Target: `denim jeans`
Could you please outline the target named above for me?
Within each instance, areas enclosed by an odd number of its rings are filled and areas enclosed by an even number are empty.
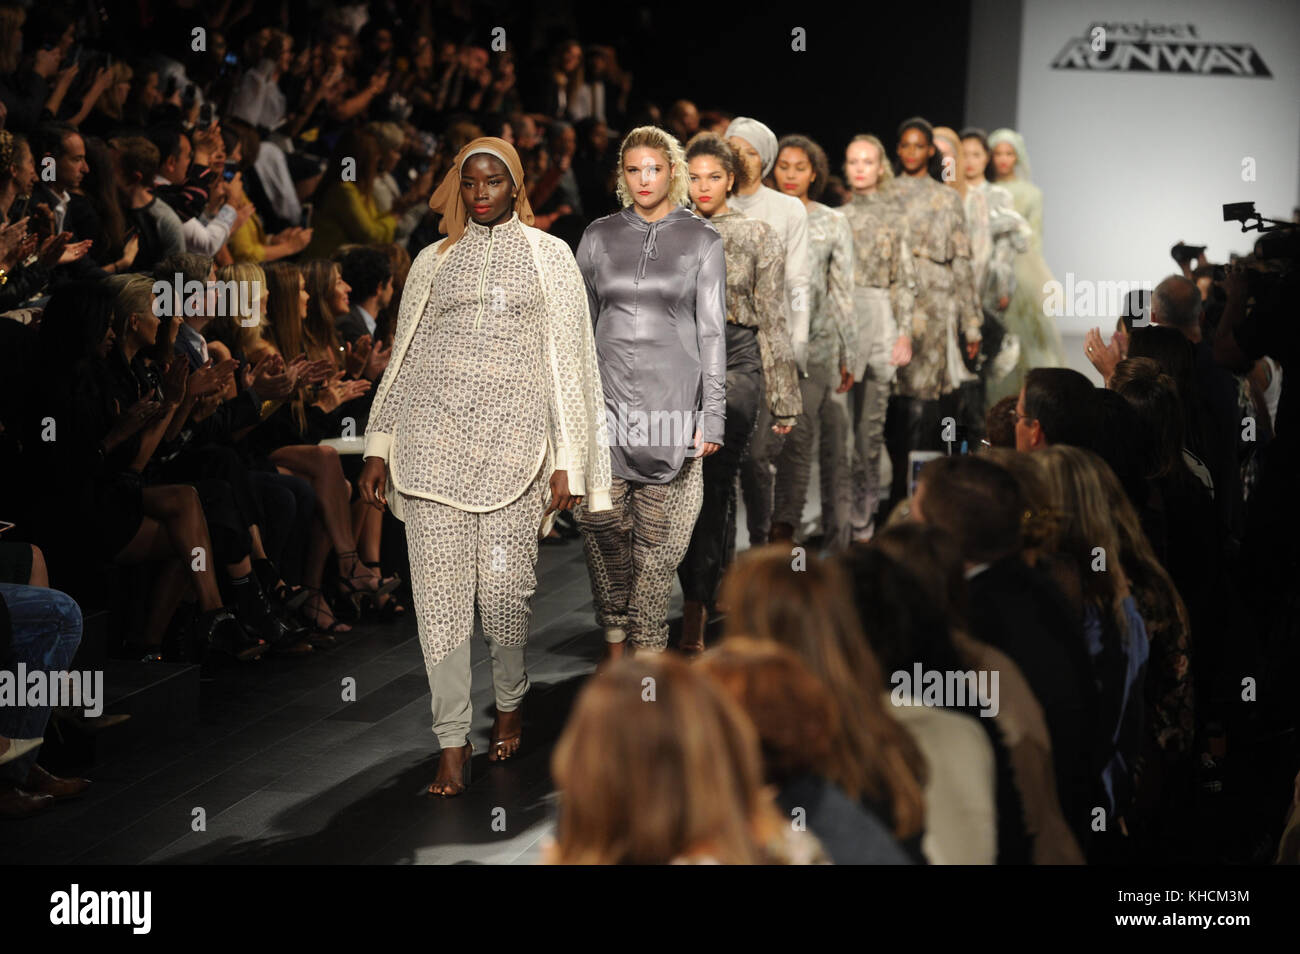
[[[0,583],[0,597],[6,605],[12,624],[14,665],[25,663],[28,670],[61,671],[69,668],[82,638],[82,616],[80,608],[73,598],[58,590],[18,584]],[[50,706],[0,706],[0,734],[10,738],[42,738],[50,716]],[[38,749],[0,767],[0,780],[22,784],[37,758]]]

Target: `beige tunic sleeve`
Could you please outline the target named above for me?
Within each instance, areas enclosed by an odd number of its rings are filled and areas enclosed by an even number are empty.
[[[393,340],[393,355],[379,382],[368,420],[363,453],[365,457],[379,457],[389,462],[393,428],[400,410],[400,403],[389,398],[395,383],[399,378],[403,359],[418,320],[424,311],[436,269],[437,249],[443,243],[439,240],[421,251],[413,262],[399,307],[398,321]]]

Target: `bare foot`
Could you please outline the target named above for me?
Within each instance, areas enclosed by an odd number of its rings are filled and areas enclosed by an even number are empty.
[[[508,712],[498,710],[492,733],[492,749],[488,754],[489,761],[505,761],[518,752],[521,743],[522,717],[521,709]]]
[[[465,767],[472,754],[472,746],[468,742],[460,747],[443,749],[440,758],[436,777],[428,789],[428,793],[445,797],[453,797],[462,793],[466,788]]]

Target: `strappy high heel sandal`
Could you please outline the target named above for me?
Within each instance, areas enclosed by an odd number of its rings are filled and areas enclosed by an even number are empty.
[[[463,763],[458,786],[450,789],[446,788],[440,791],[435,789],[440,783],[436,780],[430,784],[427,793],[431,795],[436,795],[443,798],[455,797],[463,793],[470,783],[473,752],[473,745],[468,740],[463,748],[467,748],[468,752]],[[455,786],[456,782],[441,783],[450,786]]]
[[[381,571],[381,588],[394,580],[396,584],[391,592],[377,594],[374,600],[380,621],[385,623],[392,622],[405,616],[408,609],[397,601],[396,589],[400,586],[402,581],[400,575],[396,574],[387,578],[382,577],[382,570],[381,565],[378,561],[372,562],[366,561],[365,566]],[[380,596],[387,597],[381,601]]]
[[[372,601],[379,596],[390,593],[400,585],[401,580],[394,576],[385,581],[376,574],[373,578],[368,571],[369,566],[357,558],[353,566],[353,572],[345,577],[340,574],[337,579],[338,593],[352,604],[359,619],[367,600]],[[347,556],[357,557],[357,551],[339,552],[340,563]],[[373,580],[374,586],[364,585]]]
[[[337,644],[337,634],[351,632],[351,626],[336,617],[320,589],[305,586],[301,589],[307,592],[308,598],[298,610],[299,619],[310,628],[311,632],[308,637],[313,646],[324,648]],[[320,618],[327,613],[330,621],[327,625],[320,624]]]
[[[520,714],[520,728],[514,735],[507,737],[501,737],[497,735],[500,718],[500,711],[494,721],[492,732],[492,745],[488,757],[490,761],[505,761],[518,754],[522,741],[522,714]]]

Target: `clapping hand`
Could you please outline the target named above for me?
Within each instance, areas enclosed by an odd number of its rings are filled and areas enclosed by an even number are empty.
[[[327,413],[332,411],[340,405],[359,397],[368,392],[371,386],[371,382],[364,379],[345,380],[342,371],[337,371],[329,378],[327,383],[319,389],[317,402]]]
[[[340,403],[345,403],[362,396],[370,390],[372,382],[363,378],[362,379],[340,380],[336,386],[340,396]]]
[[[78,260],[87,255],[93,243],[93,239],[86,239],[79,242],[71,243],[65,245],[63,251],[58,260],[58,264],[62,265],[69,264]]]
[[[0,267],[8,270],[18,263],[17,252],[26,234],[27,217],[0,229]]]
[[[1104,344],[1098,328],[1094,328],[1085,333],[1085,355],[1102,376],[1104,382],[1108,384],[1118,363],[1125,358],[1126,342],[1119,332],[1112,335],[1109,344]]]
[[[120,412],[106,435],[103,442],[106,449],[111,450],[135,434],[150,422],[162,409],[162,403],[147,397],[138,400],[124,411]]]
[[[139,251],[140,241],[138,233],[133,233],[126,241],[124,245],[122,258],[123,268],[129,268],[134,262]]]
[[[51,267],[59,263],[61,257],[71,237],[70,231],[51,235],[40,242],[38,255],[42,264]]]
[[[187,386],[187,394],[197,399],[219,394],[224,391],[231,381],[239,362],[233,357],[217,363],[210,362],[196,369],[190,374]]]
[[[321,359],[313,361],[308,361],[303,368],[299,376],[299,383],[309,385],[316,385],[324,383],[336,374],[342,375],[342,371],[337,371],[333,362],[329,359]]]
[[[372,349],[372,337],[367,334],[357,339],[355,343],[346,343],[343,347],[343,358],[345,371],[347,375],[354,378],[359,377],[366,366]]]
[[[241,385],[243,389],[254,388],[262,392],[262,383],[268,381],[278,373],[283,372],[283,362],[279,354],[269,351],[264,353],[262,357],[255,362],[247,363],[241,373]]]
[[[376,380],[386,369],[390,361],[392,349],[391,345],[387,345],[381,340],[370,349],[368,358],[362,376],[372,381]]]
[[[184,401],[188,384],[189,372],[188,360],[182,355],[174,355],[162,377],[161,387],[164,401],[167,405],[178,405]]]
[[[296,372],[291,373],[278,353],[273,353],[268,357],[263,359],[252,371],[252,386],[259,395],[271,400],[282,400],[290,396],[296,387]]]

